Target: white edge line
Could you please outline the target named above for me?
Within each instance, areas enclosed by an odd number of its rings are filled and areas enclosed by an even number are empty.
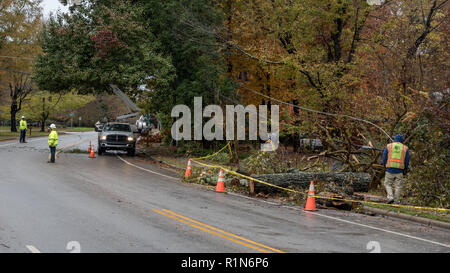
[[[35,253],[41,253],[37,248],[31,245],[26,245],[26,247],[30,252]]]
[[[450,245],[449,245],[426,239],[401,233],[380,228],[367,225],[354,222],[326,215],[321,214],[319,213],[306,211],[304,212],[309,213],[328,218],[352,224],[377,230],[402,236],[426,242],[450,248]]]
[[[418,240],[450,248],[450,245],[445,244],[430,240],[401,233],[385,229],[367,225],[354,222],[347,220],[322,214],[315,212],[306,211],[297,208],[284,205],[281,205],[282,207],[287,208],[293,210],[299,211],[312,214],[331,219],[347,223],[364,227],[377,230],[402,236],[409,238]],[[272,205],[276,205],[280,206],[279,204],[272,202],[257,199],[232,193],[228,193],[231,195],[248,199],[261,202],[267,203]]]
[[[168,178],[172,179],[179,180],[179,178],[177,178],[166,175],[156,172],[152,171],[136,165],[127,161],[118,155],[116,155],[120,160],[129,165],[142,170],[148,172],[158,175]]]
[[[304,212],[309,213],[323,217],[343,222],[364,227],[381,231],[409,238],[434,244],[450,248],[450,245],[445,244],[413,236],[381,228],[371,226],[350,221],[342,219],[335,217],[324,215],[319,213],[311,212],[304,211]],[[127,164],[142,170],[145,171],[166,177],[173,179],[179,179],[173,177],[167,176],[141,167],[133,164],[123,159],[118,155],[116,155],[118,158]],[[228,193],[231,195],[240,197],[256,201],[267,203],[273,205],[277,205],[277,203],[261,200],[232,193]],[[299,211],[303,211],[303,210],[283,205],[280,206]]]

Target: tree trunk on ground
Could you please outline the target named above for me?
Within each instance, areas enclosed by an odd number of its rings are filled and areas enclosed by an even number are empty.
[[[355,192],[367,192],[369,189],[369,185],[371,181],[371,176],[366,173],[326,173],[304,172],[297,172],[293,173],[269,174],[255,175],[251,177],[282,187],[294,186],[302,189],[306,189],[310,186],[310,182],[314,181],[316,185],[319,182],[333,182],[339,186],[351,186]],[[259,183],[255,180],[255,191],[258,192],[270,193],[283,191],[282,190]]]

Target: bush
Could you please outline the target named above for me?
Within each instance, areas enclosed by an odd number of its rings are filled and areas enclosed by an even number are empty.
[[[284,173],[285,173],[297,170],[313,164],[312,162],[306,162],[299,154],[295,153],[291,153],[287,150],[281,146],[274,152],[265,152],[258,150],[251,152],[249,157],[243,161],[247,173],[254,174]],[[315,170],[322,170],[325,166],[320,166]]]
[[[441,153],[427,160],[420,165],[415,167],[407,178],[405,188],[405,194],[409,202],[417,205],[446,208],[450,208],[450,190],[449,163],[444,153]]]
[[[210,149],[206,149],[202,148],[201,143],[193,141],[188,141],[190,142],[179,142],[177,148],[176,153],[181,154],[188,157],[201,157],[209,155],[214,153],[216,151],[214,151]]]

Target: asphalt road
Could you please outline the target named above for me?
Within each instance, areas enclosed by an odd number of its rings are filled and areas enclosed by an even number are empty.
[[[56,164],[47,164],[48,148],[45,138],[35,138],[24,144],[13,142],[0,142],[0,252],[40,252],[45,253],[78,251],[85,252],[193,252],[207,253],[224,252],[230,253],[293,252],[413,252],[450,252],[450,232],[444,229],[427,227],[422,225],[392,218],[375,217],[333,210],[323,210],[311,212],[232,194],[221,194],[205,187],[180,182],[173,171],[167,170],[124,155],[111,154],[90,159],[87,154],[60,153]],[[90,140],[96,144],[96,132],[60,135],[59,147],[87,149]]]

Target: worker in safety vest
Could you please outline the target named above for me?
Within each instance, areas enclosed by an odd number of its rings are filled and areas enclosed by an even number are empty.
[[[56,148],[58,144],[58,133],[57,133],[55,124],[51,124],[50,127],[51,132],[50,132],[49,136],[48,143],[50,150],[50,160],[47,162],[50,163],[55,163],[55,160]]]
[[[268,152],[275,152],[278,147],[279,140],[278,139],[278,135],[275,133],[271,133],[270,135],[269,133],[268,139],[265,143],[263,151]]]
[[[25,139],[26,135],[27,127],[27,123],[25,119],[25,116],[22,116],[20,121],[19,123],[20,137],[19,142],[22,143],[26,143]]]
[[[409,150],[407,146],[403,144],[403,137],[400,133],[394,137],[394,142],[387,145],[383,153],[383,165],[385,166],[386,170],[385,178],[384,182],[387,195],[388,203],[390,204],[395,202],[399,203],[404,184],[404,176],[407,174],[410,157]]]

